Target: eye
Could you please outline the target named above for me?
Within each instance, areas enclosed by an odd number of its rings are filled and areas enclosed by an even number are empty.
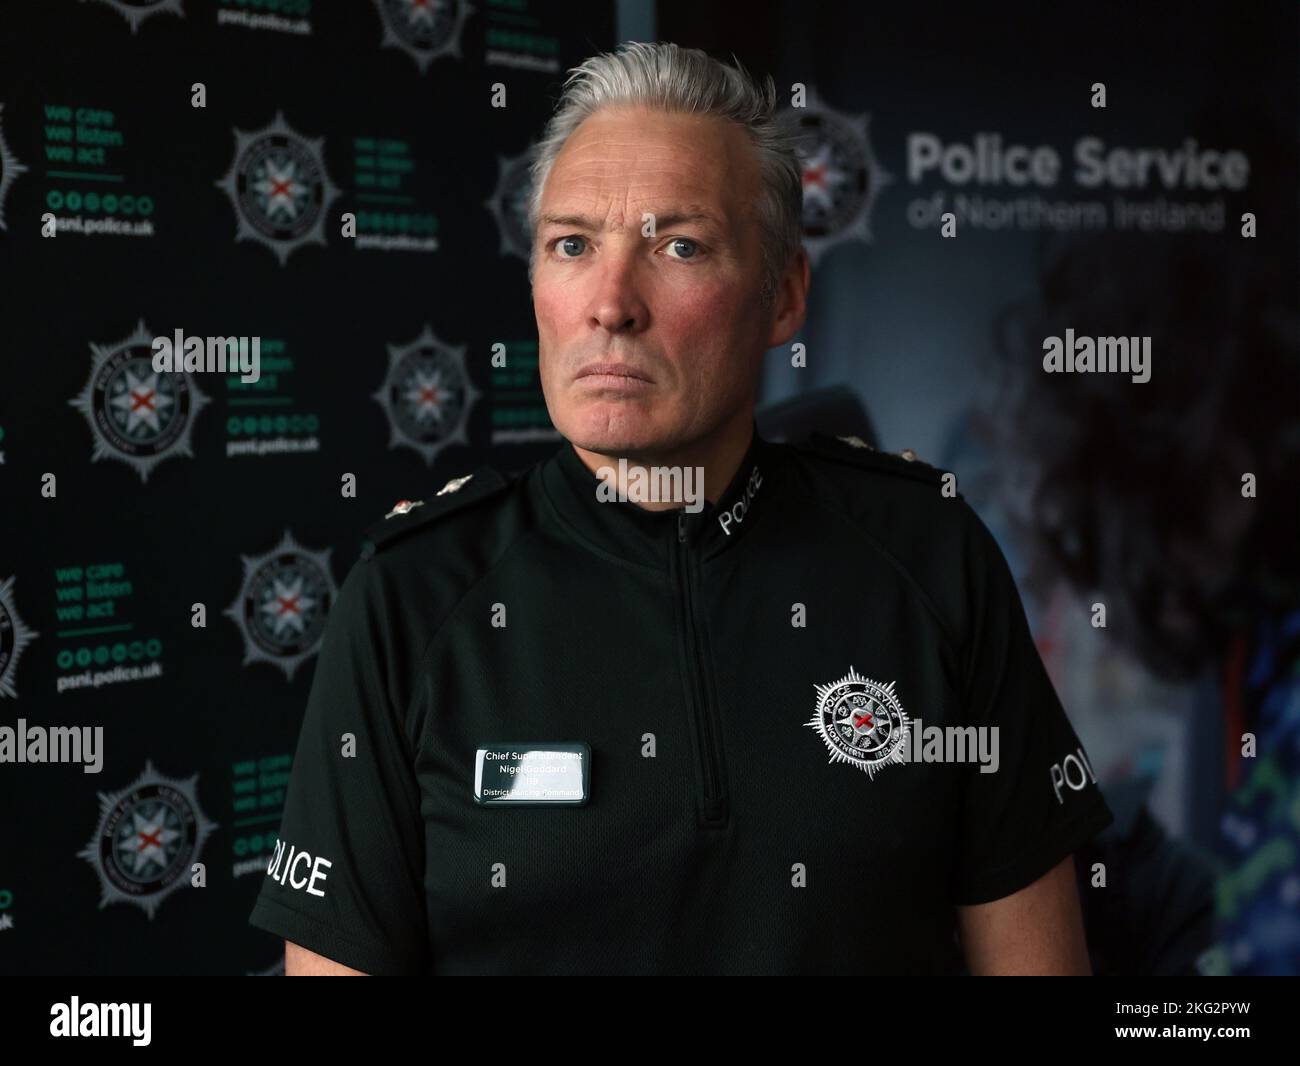
[[[574,254],[560,254],[558,258],[575,258],[581,255],[585,242],[585,238],[577,235],[570,235],[558,239],[554,243],[554,247],[559,248],[564,248]],[[571,247],[575,242],[581,246],[576,250]]]
[[[688,259],[696,257],[699,250],[699,244],[690,238],[674,238],[669,243],[667,247],[671,249],[681,245],[686,246],[685,251],[678,249],[681,254],[670,256],[676,258]]]

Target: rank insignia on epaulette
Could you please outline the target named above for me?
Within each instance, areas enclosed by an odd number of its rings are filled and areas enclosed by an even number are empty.
[[[811,451],[833,460],[876,472],[905,477],[941,486],[947,473],[922,460],[913,449],[905,448],[896,453],[880,450],[859,436],[833,435],[829,433],[813,432],[805,440],[793,442],[796,448]]]
[[[362,543],[361,555],[365,560],[373,557],[378,551],[419,530],[425,529],[449,515],[465,509],[508,490],[511,482],[486,464],[473,473],[453,478],[434,494],[422,500],[399,500],[382,520],[373,523],[365,532]]]
[[[415,507],[422,506],[424,501],[420,500],[415,501],[405,500],[401,500],[396,503],[393,508],[385,515],[385,519],[391,518],[397,515],[406,514]]]
[[[460,477],[451,479],[435,494],[439,496],[458,491],[473,478],[474,474],[470,474]]]
[[[876,450],[874,446],[861,439],[859,436],[837,436],[837,439],[853,447],[866,449],[872,451]],[[915,452],[911,448],[906,448],[895,454],[901,458],[909,462],[919,461]]]

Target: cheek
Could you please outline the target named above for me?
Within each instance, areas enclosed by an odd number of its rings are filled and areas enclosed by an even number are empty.
[[[539,374],[544,380],[550,375],[553,366],[563,348],[565,303],[562,294],[553,287],[542,289],[535,288],[533,298],[539,345]]]
[[[678,293],[666,304],[672,309],[661,316],[661,322],[684,376],[695,381],[741,378],[748,368],[739,364],[740,354],[753,348],[756,310],[750,308],[732,285],[699,287],[689,293]]]
[[[691,284],[663,286],[655,293],[650,306],[661,330],[666,334],[689,343],[697,338],[719,337],[727,330],[731,315],[730,305],[734,297],[728,286],[720,285]]]
[[[563,319],[564,309],[564,296],[562,288],[551,284],[535,286],[533,292],[534,311],[539,331],[554,333]]]

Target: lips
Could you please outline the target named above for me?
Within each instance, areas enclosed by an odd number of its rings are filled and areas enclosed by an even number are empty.
[[[604,376],[621,377],[653,383],[651,379],[644,373],[624,363],[613,363],[608,362],[589,364],[583,367],[575,378],[580,379],[590,376]]]

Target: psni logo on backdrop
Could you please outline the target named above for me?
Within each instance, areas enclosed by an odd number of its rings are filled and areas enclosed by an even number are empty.
[[[389,448],[408,447],[418,452],[429,466],[443,448],[454,443],[468,445],[469,414],[481,394],[473,385],[465,365],[466,345],[453,347],[439,340],[426,323],[419,336],[404,345],[388,345],[389,367],[384,382],[372,396],[384,409],[390,428]]]
[[[0,697],[16,698],[17,692],[14,679],[18,661],[26,645],[39,634],[25,625],[17,613],[13,591],[15,574],[0,581]]]
[[[870,214],[879,191],[893,180],[877,161],[869,137],[870,114],[853,116],[839,111],[822,102],[812,87],[806,88],[803,106],[785,108],[780,114],[795,136],[797,154],[802,168],[804,245],[813,265],[839,243],[856,240],[871,243]]]
[[[93,837],[77,855],[91,864],[101,881],[100,909],[117,902],[135,903],[152,919],[163,900],[187,885],[195,863],[199,862],[205,840],[218,826],[203,814],[197,797],[198,773],[182,780],[161,775],[148,760],[142,773],[123,790],[99,794],[100,816]]]
[[[7,229],[4,211],[4,204],[10,187],[19,174],[24,173],[28,169],[19,162],[7,145],[3,132],[3,104],[0,104],[0,232]]]
[[[192,457],[191,436],[195,417],[209,401],[186,371],[159,372],[153,367],[152,333],[141,319],[131,335],[114,343],[99,345],[91,342],[92,366],[86,385],[69,404],[82,412],[94,438],[92,462],[113,458],[134,468],[145,483],[154,466],[172,457]]]
[[[527,151],[512,157],[498,155],[498,179],[493,193],[484,204],[491,212],[498,226],[501,255],[513,254],[526,261],[531,257],[532,232],[528,218],[529,203],[532,196],[533,186],[530,169],[535,157],[535,149],[530,147]]]
[[[184,13],[181,0],[100,0],[100,2],[116,10],[129,24],[133,34],[138,32],[141,22],[150,16],[165,13],[183,17]]]
[[[414,59],[422,75],[432,62],[442,56],[460,56],[460,38],[463,25],[474,9],[463,0],[374,0],[383,25],[382,46],[400,48]]]
[[[284,266],[292,252],[306,244],[325,245],[324,222],[330,203],[342,193],[328,178],[323,159],[324,138],[308,139],[290,127],[278,110],[273,121],[263,129],[247,132],[234,128],[235,154],[229,170],[215,184],[229,196],[237,218],[236,241],[253,240],[269,248]]]
[[[302,547],[287,530],[280,543],[260,556],[241,556],[244,573],[241,589],[235,600],[223,613],[236,623],[244,639],[245,649],[244,666],[256,661],[270,662],[281,668],[290,682],[299,665],[318,650],[324,631],[327,613],[338,593],[330,568],[331,548],[314,552]]]

